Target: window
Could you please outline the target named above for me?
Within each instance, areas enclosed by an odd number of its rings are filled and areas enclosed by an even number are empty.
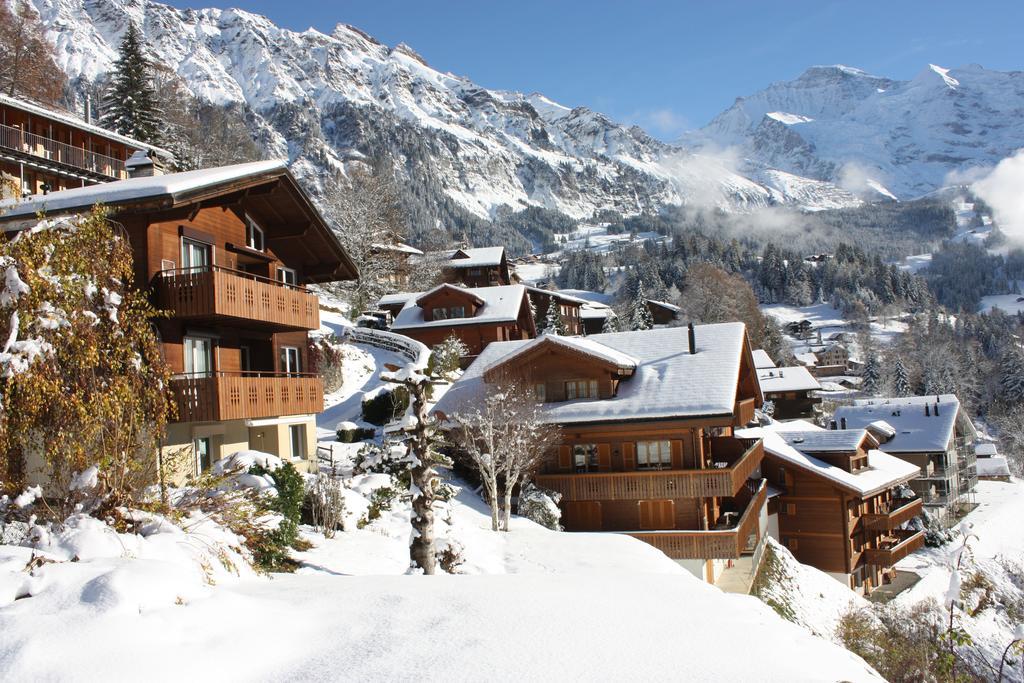
[[[465,306],[454,306],[449,309],[449,318],[455,319],[456,318],[462,318],[466,317],[465,312]]]
[[[246,215],[245,221],[246,223],[246,244],[248,248],[260,251],[264,251],[264,232],[250,216]]]
[[[784,467],[779,467],[778,472],[778,476],[777,483],[782,486],[786,486],[786,471]]]
[[[566,400],[574,400],[578,398],[598,398],[598,382],[595,380],[573,380],[565,383],[565,388]]]
[[[197,475],[209,469],[212,463],[212,456],[211,439],[207,437],[195,439],[194,444],[196,459]]]
[[[573,455],[575,471],[580,472],[597,471],[598,467],[598,450],[596,444],[578,444],[573,446]]]
[[[636,447],[637,469],[666,469],[671,467],[671,446],[669,441],[643,441],[637,442]]]
[[[543,383],[538,383],[534,385],[534,396],[536,401],[541,403],[545,402],[546,398],[546,385]]]
[[[290,425],[289,430],[291,457],[294,459],[306,459],[305,437],[306,425]]]
[[[212,262],[211,253],[212,249],[211,245],[185,238],[183,238],[181,245],[181,264],[183,269],[190,269],[195,270],[207,268]]]
[[[295,286],[298,284],[297,279],[297,271],[290,268],[278,267],[277,270],[278,281],[288,285]]]
[[[187,375],[201,377],[207,377],[211,375],[213,369],[212,354],[212,340],[204,337],[184,337],[184,370]]]
[[[481,269],[477,268],[473,268],[468,270],[469,277],[470,276],[480,276],[482,273]]]
[[[448,312],[446,308],[434,308],[432,312],[432,320],[443,320],[448,318]]]
[[[282,346],[280,350],[281,360],[281,372],[292,374],[296,374],[301,372],[301,367],[299,349],[296,347]]]

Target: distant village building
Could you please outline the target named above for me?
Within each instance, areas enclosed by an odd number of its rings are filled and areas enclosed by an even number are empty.
[[[556,299],[560,318],[568,335],[581,335],[585,333],[581,312],[582,307],[590,303],[583,299],[555,291],[533,286],[526,285],[528,295],[536,313],[539,329],[547,314],[552,296]]]
[[[759,369],[770,368],[775,368],[776,364],[765,350],[761,349],[756,349],[752,352],[755,365],[755,367]]]
[[[1006,457],[999,454],[995,443],[987,442],[976,443],[975,449],[978,478],[984,480],[1009,481],[1011,475]]]
[[[850,357],[848,350],[842,344],[833,344],[813,351],[816,361],[814,368],[814,374],[819,377],[840,375],[845,374],[848,370],[848,362]]]
[[[668,325],[677,320],[678,320],[681,310],[679,306],[666,302],[648,299],[647,306],[653,318],[655,325]]]
[[[442,257],[443,278],[448,282],[471,288],[506,285],[513,283],[510,269],[504,246],[472,248],[462,248],[447,252],[431,254],[426,256]]]
[[[474,404],[511,377],[527,384],[544,407],[545,419],[561,427],[561,440],[534,479],[538,486],[561,493],[562,522],[568,531],[609,531],[626,533],[657,547],[700,579],[746,593],[758,564],[767,523],[766,490],[758,472],[764,452],[759,439],[737,439],[732,430],[750,423],[762,402],[744,325],[739,322],[576,337],[542,336],[532,341],[491,343],[437,404],[436,410],[442,417]]]
[[[94,125],[67,111],[21,98],[0,94],[0,199],[47,193],[129,178],[128,160],[138,151],[161,160],[158,166],[172,158],[170,152]]]
[[[388,275],[388,282],[397,289],[407,289],[410,285],[410,279],[412,271],[412,264],[411,259],[425,256],[423,251],[397,240],[387,244],[373,244],[371,255],[378,255],[392,259],[394,263],[394,268]]]
[[[978,476],[975,450],[976,430],[954,394],[936,396],[868,399],[855,401],[854,405],[841,407],[835,412],[834,427],[840,429],[868,429],[879,441],[881,450],[914,464],[920,469],[920,476],[909,484],[923,500],[925,507],[943,523],[952,524],[958,512],[971,505]]]
[[[758,369],[758,379],[765,401],[771,401],[774,405],[773,417],[777,420],[787,420],[814,417],[816,406],[820,405],[822,399],[812,393],[821,389],[821,385],[805,367],[794,367],[775,367]]]
[[[534,319],[531,314],[525,285],[516,285],[470,288],[445,283],[407,300],[392,324],[391,330],[419,341],[430,347],[440,343],[453,334],[461,339],[469,349],[471,358],[477,356],[492,342],[535,338],[537,332]]]
[[[904,529],[906,522],[920,515],[923,509],[922,501],[905,485],[919,475],[918,467],[879,450],[876,439],[865,429],[825,430],[809,423],[795,422],[739,431],[739,436],[763,438],[765,454],[760,470],[771,487],[768,524],[769,534],[789,549],[800,562],[816,567],[855,591],[866,594],[895,578],[893,564],[924,546],[924,532]]]

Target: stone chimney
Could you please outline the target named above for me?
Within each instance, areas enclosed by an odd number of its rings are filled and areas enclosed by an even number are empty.
[[[125,163],[126,168],[129,178],[151,177],[165,174],[161,164],[154,158],[150,156],[143,150],[139,150],[134,152],[131,156]]]

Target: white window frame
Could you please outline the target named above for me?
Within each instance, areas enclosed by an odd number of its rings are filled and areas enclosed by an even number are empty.
[[[211,436],[197,437],[193,440],[193,445],[196,458],[195,466],[196,468],[196,476],[200,475],[213,464],[213,441]],[[208,463],[206,467],[203,466],[202,454],[199,447],[201,443],[206,443],[206,454],[208,459]]]
[[[576,472],[594,472],[599,469],[598,450],[597,444],[576,444],[572,446],[573,467]]]
[[[281,372],[292,375],[301,373],[301,366],[302,362],[301,355],[299,348],[294,346],[280,346],[281,364]],[[291,368],[291,361],[294,356],[295,368]]]
[[[282,283],[289,286],[298,286],[298,275],[297,270],[281,266],[277,266],[277,280]]]
[[[246,233],[246,246],[250,249],[262,252],[265,252],[265,232],[252,217],[247,214],[245,215]]]
[[[213,263],[213,246],[205,242],[189,238],[182,236],[180,246],[180,253],[182,269],[192,271],[207,270]],[[194,266],[192,257],[193,252],[205,251],[206,257],[206,263]]]
[[[304,460],[306,457],[306,426],[304,422],[297,424],[288,425],[289,437],[289,445],[291,457],[297,460]],[[298,453],[296,453],[296,435],[298,438]]]
[[[186,375],[190,377],[208,377],[213,375],[214,370],[215,346],[213,338],[209,337],[194,335],[186,335],[183,339],[182,345],[183,353],[183,369]],[[198,342],[205,344],[208,350],[206,370],[196,370],[196,351]]]
[[[636,466],[638,470],[658,470],[671,468],[672,462],[671,442],[667,440],[649,440],[636,442]]]

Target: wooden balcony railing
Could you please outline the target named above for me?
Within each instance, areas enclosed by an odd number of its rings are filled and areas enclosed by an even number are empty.
[[[172,311],[179,318],[198,318],[220,316],[230,317],[251,322],[260,322],[298,329],[312,330],[319,328],[319,305],[317,297],[302,287],[287,284],[267,278],[218,266],[160,271],[154,281],[158,308]]]
[[[749,398],[736,402],[734,409],[734,426],[745,426],[754,419],[755,413],[755,399]]]
[[[876,549],[868,549],[864,551],[863,556],[866,563],[877,566],[889,567],[924,546],[924,531],[893,531],[889,538],[883,539],[880,543],[880,547]]]
[[[657,548],[673,559],[736,559],[746,552],[753,552],[766,530],[761,528],[760,516],[767,499],[766,481],[762,480],[756,492],[748,504],[738,522],[734,527],[727,529],[640,532],[628,532],[628,534]]]
[[[10,150],[110,178],[123,179],[128,177],[124,161],[108,156],[93,152],[45,137],[23,131],[19,128],[0,124],[0,146]]]
[[[880,531],[892,531],[907,521],[923,513],[923,501],[919,498],[914,498],[885,513],[872,513],[863,515],[862,520],[864,527],[869,530]]]
[[[313,414],[323,411],[323,383],[319,376],[310,374],[260,373],[256,372],[234,373],[217,373],[175,376],[171,383],[178,409],[176,422],[187,422],[276,417],[290,415]]]
[[[762,440],[721,439],[712,441],[712,460],[726,466],[707,469],[639,471],[538,475],[536,481],[538,486],[559,492],[565,501],[630,500],[678,498],[729,497],[735,495],[743,486],[749,476],[759,467],[764,455]],[[747,447],[734,459],[732,454],[716,455],[714,443],[725,441],[742,444]]]

